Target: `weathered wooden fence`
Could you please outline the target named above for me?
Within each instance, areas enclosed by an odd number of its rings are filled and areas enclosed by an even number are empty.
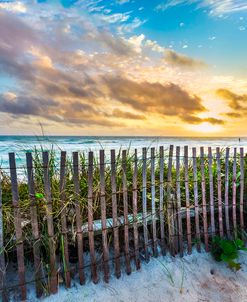
[[[13,224],[14,236],[10,239],[13,243],[11,250],[16,254],[19,279],[18,288],[21,300],[26,300],[26,292],[25,263],[32,262],[35,275],[36,291],[38,298],[44,294],[44,283],[48,292],[53,294],[57,292],[59,275],[61,275],[67,288],[71,287],[71,277],[79,279],[80,284],[85,283],[85,258],[90,254],[91,278],[94,283],[98,282],[102,273],[105,282],[109,281],[111,270],[110,261],[114,264],[115,275],[118,279],[121,275],[122,256],[124,260],[126,273],[130,274],[133,269],[141,269],[141,258],[149,261],[150,256],[156,257],[167,253],[184,255],[185,250],[190,255],[193,245],[200,252],[203,247],[207,253],[210,249],[210,243],[213,236],[245,238],[245,224],[246,190],[245,174],[247,159],[243,148],[225,149],[216,148],[215,153],[210,146],[206,153],[203,147],[198,150],[192,147],[192,153],[187,146],[183,148],[170,146],[168,152],[161,145],[160,150],[143,148],[141,154],[124,150],[116,154],[115,150],[111,150],[110,156],[106,157],[103,149],[97,155],[90,151],[84,158],[78,152],[74,152],[71,159],[67,158],[66,152],[62,150],[58,169],[56,169],[56,162],[49,152],[42,152],[42,157],[38,158],[31,153],[26,153],[26,170],[27,182],[18,179],[15,154],[9,153],[10,178],[2,172],[0,182],[0,281],[3,302],[8,300],[8,286],[5,281],[8,271],[6,258],[11,259],[5,238],[8,234],[6,224]],[[13,222],[4,220],[10,216],[9,211],[13,214]],[[30,257],[27,246],[32,248],[32,257]],[[31,236],[27,231],[26,221],[30,228]],[[8,179],[12,192],[8,192]],[[12,197],[12,208],[9,204]]]

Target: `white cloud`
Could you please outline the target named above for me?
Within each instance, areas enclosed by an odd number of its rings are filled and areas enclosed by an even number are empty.
[[[3,9],[14,12],[25,13],[26,11],[26,6],[22,3],[18,1],[19,2],[9,3],[11,2],[0,3],[0,9]]]

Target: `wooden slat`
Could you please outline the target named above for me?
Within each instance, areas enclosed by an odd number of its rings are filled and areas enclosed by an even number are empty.
[[[122,153],[122,176],[123,196],[124,216],[124,249],[125,259],[126,269],[126,273],[129,274],[131,273],[130,257],[129,250],[129,230],[128,211],[128,191],[127,186],[126,167],[126,150],[123,150]]]
[[[227,237],[229,238],[231,237],[230,230],[229,213],[229,156],[230,148],[227,147],[226,149],[225,162],[225,217],[226,229]]]
[[[214,190],[213,175],[212,166],[213,162],[212,149],[211,147],[208,147],[208,161],[209,179],[209,183],[210,201],[210,211],[211,229],[211,236],[214,237],[215,235],[215,225],[214,208]]]
[[[151,203],[152,223],[152,227],[153,245],[153,254],[156,258],[158,256],[157,243],[157,238],[156,219],[156,215],[155,196],[155,148],[151,148]]]
[[[222,198],[221,189],[222,191],[221,184],[221,164],[220,153],[220,149],[218,146],[216,149],[217,171],[217,179],[218,197],[218,213],[219,225],[219,229],[220,237],[223,237],[224,235],[223,225],[222,210]]]
[[[179,247],[180,256],[182,257],[183,255],[183,232],[182,227],[181,208],[181,193],[180,174],[180,148],[178,145],[176,148],[176,193],[177,207],[177,211],[178,229]]]
[[[30,205],[30,211],[32,230],[34,242],[33,247],[34,263],[35,271],[36,289],[36,293],[37,297],[41,297],[43,291],[41,279],[42,275],[42,266],[40,254],[40,236],[38,224],[37,207],[35,195],[35,191],[33,163],[32,154],[30,153],[26,153],[27,173],[28,179],[28,183],[29,197],[31,202]]]
[[[52,212],[53,214],[52,206],[52,202],[51,187],[50,183],[49,166],[49,154],[46,150],[45,152],[42,152],[43,161],[44,177],[44,189],[46,201],[46,212],[47,224],[49,240],[49,250],[50,256],[49,254],[50,262],[50,277],[49,281],[50,291],[54,295],[57,291],[57,283],[58,277],[57,279],[56,258],[55,249],[54,234],[53,219]]]
[[[6,268],[4,250],[4,241],[3,222],[3,218],[2,205],[3,207],[2,200],[2,176],[0,172],[0,288],[1,288],[0,292],[2,299],[3,302],[7,302],[8,300],[8,296],[6,288]]]
[[[105,178],[105,157],[104,150],[100,150],[100,193],[101,213],[102,233],[103,253],[103,264],[104,276],[104,280],[107,284],[109,281],[109,262],[108,264],[109,258],[109,252],[107,234],[106,213],[106,207]]]
[[[96,260],[95,251],[94,239],[93,218],[93,153],[91,150],[88,154],[88,227],[89,245],[90,251],[91,265],[91,269],[92,279],[95,284],[98,283],[98,277]]]
[[[18,272],[19,278],[19,282],[21,297],[21,299],[25,301],[27,292],[26,293],[25,274],[24,251],[23,239],[22,234],[21,219],[22,221],[19,205],[19,198],[18,187],[17,178],[16,167],[15,154],[13,153],[9,153],[9,160],[10,172],[11,180],[12,200],[12,204],[14,208],[14,223],[16,239],[17,251]]]
[[[202,147],[200,147],[200,158],[201,176],[201,182],[202,200],[203,219],[203,227],[204,239],[205,249],[207,253],[209,251],[208,240],[208,230],[207,213],[206,194],[206,190],[205,173],[204,154],[204,148]]]
[[[186,207],[186,224],[187,234],[188,250],[188,254],[191,254],[192,252],[192,245],[191,226],[191,222],[190,207],[190,203],[189,184],[189,174],[188,155],[188,146],[185,146],[184,149],[184,170],[185,188]]]
[[[241,234],[242,240],[244,237],[244,148],[240,148],[240,174],[241,172],[240,181],[240,224]]]
[[[66,156],[66,152],[62,150],[61,154],[60,167],[60,198],[61,218],[61,228],[62,232],[61,237],[63,241],[63,245],[64,249],[63,254],[64,252],[64,258],[63,262],[65,278],[65,282],[67,289],[71,286],[70,265],[69,260],[68,239],[67,219],[66,218],[67,213],[66,208]]]
[[[197,166],[197,162],[196,147],[192,148],[193,164],[193,177],[194,183],[193,187],[194,191],[194,198],[195,216],[196,234],[196,241],[197,251],[199,252],[201,251],[201,247],[200,242],[201,241],[200,236],[200,231],[199,216],[199,212],[198,195],[198,191]]]
[[[117,278],[120,278],[121,274],[120,265],[120,258],[119,237],[119,225],[118,221],[117,202],[117,198],[116,177],[116,161],[115,150],[111,150],[111,179],[112,199],[112,209],[113,225],[114,245],[114,249],[115,269],[115,274]]]
[[[142,201],[143,219],[143,223],[144,243],[144,248],[145,258],[148,263],[149,259],[148,242],[148,236],[147,217],[147,173],[147,150],[148,149],[144,148],[142,150],[142,162],[143,160],[142,167]]]
[[[232,193],[232,206],[233,224],[233,228],[234,236],[236,239],[237,235],[237,228],[236,211],[236,186],[237,168],[237,148],[234,148],[233,163],[233,173]]]
[[[134,162],[133,181],[133,189],[132,198],[133,212],[133,216],[134,224],[133,222],[134,240],[135,260],[135,262],[137,270],[140,269],[140,265],[139,248],[139,243],[138,228],[137,215],[138,211],[137,204],[137,182],[138,164],[137,149],[135,149],[134,158]]]
[[[159,206],[160,216],[159,214],[160,220],[160,227],[161,245],[161,249],[162,255],[165,255],[166,254],[165,245],[165,238],[164,219],[164,150],[163,146],[160,146],[160,148],[159,153],[160,157],[159,161],[160,171],[159,196]]]
[[[173,202],[171,194],[172,178],[172,170],[173,152],[174,146],[172,145],[170,145],[169,152],[168,164],[167,183],[167,213],[168,231],[169,247],[171,255],[174,256],[176,252],[175,245],[175,234],[174,217],[173,206]]]
[[[78,152],[73,152],[73,178],[75,197],[76,197],[75,202],[76,223],[76,232],[77,242],[78,258],[79,268],[78,266],[79,274],[80,284],[84,284],[85,282],[84,266],[83,247],[83,241],[82,224],[81,209],[79,199],[80,194],[79,179],[79,169]]]

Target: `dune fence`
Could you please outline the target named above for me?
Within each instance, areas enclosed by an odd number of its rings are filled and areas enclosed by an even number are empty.
[[[247,157],[243,148],[191,148],[171,145],[167,150],[162,146],[158,148],[143,148],[139,150],[117,150],[93,152],[75,152],[68,154],[63,150],[59,156],[53,151],[36,151],[26,153],[26,162],[24,166],[17,165],[18,159],[14,153],[9,153],[9,167],[0,169],[0,288],[3,301],[8,301],[13,293],[18,300],[26,300],[28,286],[35,286],[37,297],[54,294],[58,291],[59,286],[70,288],[73,281],[83,285],[90,277],[95,284],[100,281],[109,282],[114,273],[116,278],[140,269],[143,261],[149,261],[150,257],[157,257],[169,254],[173,256],[177,255],[192,254],[192,249],[210,251],[212,238],[217,235],[221,237],[246,239],[245,225],[246,215],[246,179]]]

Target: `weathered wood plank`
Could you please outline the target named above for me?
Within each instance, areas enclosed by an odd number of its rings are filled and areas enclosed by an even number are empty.
[[[41,297],[43,292],[42,281],[41,283],[42,271],[42,266],[40,254],[40,236],[38,224],[37,207],[35,195],[34,171],[33,164],[32,154],[30,153],[26,153],[27,174],[28,178],[28,186],[30,202],[30,211],[32,230],[33,238],[35,241],[33,245],[34,265],[35,269],[36,289],[36,293],[37,297]]]
[[[111,150],[111,179],[112,199],[112,209],[113,225],[114,245],[114,249],[115,269],[115,274],[117,278],[120,278],[121,274],[120,265],[120,258],[119,237],[119,228],[118,219],[117,202],[117,198],[116,177],[116,161],[115,150]]]
[[[56,259],[55,248],[54,235],[53,218],[52,214],[53,212],[52,205],[51,184],[50,186],[49,164],[49,154],[46,150],[45,152],[42,152],[43,161],[44,183],[44,188],[46,203],[46,212],[47,224],[49,240],[49,248],[50,256],[49,254],[50,262],[50,277],[49,281],[50,292],[54,295],[57,291],[57,286],[58,286],[57,282],[58,278],[57,279]]]
[[[148,235],[147,216],[147,149],[143,147],[142,152],[142,195],[142,199],[143,219],[143,223],[144,243],[144,248],[145,258],[147,262],[149,261],[149,257],[148,244]]]
[[[229,212],[229,156],[230,148],[227,147],[226,149],[225,162],[225,217],[226,229],[227,237],[229,238],[231,237],[230,230]]]
[[[220,148],[218,147],[216,148],[216,152],[217,170],[217,176],[218,194],[218,213],[219,225],[219,229],[220,237],[223,237],[224,235],[223,225],[222,212],[222,196],[221,189],[222,191],[221,180],[221,163],[220,152]]]
[[[22,232],[21,222],[22,220],[19,205],[19,197],[18,186],[16,168],[15,154],[13,153],[9,153],[9,160],[10,172],[11,180],[12,200],[12,204],[14,208],[14,223],[16,239],[17,251],[17,258],[18,268],[19,282],[21,297],[21,299],[25,301],[26,299],[27,291],[26,293],[25,274],[24,251],[23,239]]]
[[[178,229],[179,246],[179,250],[181,258],[183,255],[183,232],[182,227],[181,208],[181,193],[180,174],[180,148],[178,145],[176,148],[176,192],[177,210]]]
[[[167,215],[168,229],[168,233],[169,247],[171,255],[174,256],[176,252],[175,241],[176,241],[175,236],[175,230],[174,219],[175,221],[173,207],[173,202],[171,194],[172,178],[172,168],[173,156],[173,152],[174,146],[170,144],[169,151],[168,165],[167,180]]]
[[[161,249],[162,255],[166,255],[165,238],[164,217],[164,147],[162,146],[160,146],[159,153],[160,159],[159,157],[160,174],[159,193],[159,206],[160,216],[159,214],[160,222],[160,227],[161,245]]]
[[[151,204],[152,222],[152,227],[153,245],[153,254],[156,258],[158,256],[157,243],[157,238],[156,219],[156,214],[155,195],[155,148],[152,147],[151,150]]]
[[[104,276],[104,280],[107,284],[109,281],[109,262],[108,264],[109,258],[109,251],[107,235],[106,214],[106,207],[105,178],[105,157],[104,150],[100,150],[100,193],[101,213],[102,233],[103,253],[103,264]]]
[[[137,149],[135,149],[134,157],[134,161],[133,180],[132,198],[133,212],[133,218],[134,222],[133,224],[134,240],[135,260],[135,262],[137,270],[140,269],[140,264],[139,249],[139,245],[138,226],[137,215],[138,211],[137,204],[137,182],[138,164]]]
[[[98,277],[96,260],[95,251],[94,237],[93,222],[93,153],[91,150],[88,154],[88,224],[89,240],[89,244],[91,263],[91,269],[92,279],[95,284],[99,281]]]
[[[2,176],[0,172],[0,288],[1,288],[0,292],[2,299],[3,302],[7,302],[8,300],[8,296],[6,288],[6,267],[4,249],[4,239],[3,224],[2,199]]]
[[[214,237],[215,235],[215,229],[214,204],[214,191],[213,174],[212,166],[213,162],[212,149],[211,147],[208,147],[208,163],[209,179],[209,183],[210,201],[210,211],[211,229],[211,236]]]
[[[242,240],[244,237],[244,148],[241,147],[240,150],[240,174],[241,172],[240,179],[240,224],[241,234]]]
[[[193,187],[194,191],[194,197],[195,215],[196,234],[196,243],[197,251],[200,252],[201,250],[201,246],[200,241],[201,243],[200,233],[199,214],[198,195],[198,181],[197,176],[198,178],[197,171],[197,162],[196,147],[192,148],[193,164],[193,177],[194,183]]]
[[[76,228],[77,246],[78,259],[79,267],[78,265],[79,274],[80,284],[84,284],[85,282],[84,266],[83,247],[83,239],[82,224],[81,209],[79,199],[80,195],[79,176],[79,167],[78,152],[73,152],[73,181],[74,185],[75,201],[76,224]]]
[[[184,170],[185,188],[186,207],[186,224],[187,234],[188,250],[188,254],[191,254],[192,252],[192,243],[191,224],[190,205],[189,183],[189,173],[188,154],[188,146],[185,146],[184,149]]]
[[[200,147],[200,158],[201,176],[201,182],[202,200],[203,219],[203,225],[204,239],[205,249],[207,253],[209,251],[208,240],[208,231],[207,212],[206,195],[206,191],[205,172],[204,153],[204,148],[202,147]]]
[[[233,224],[233,230],[234,236],[236,239],[237,235],[237,226],[236,209],[236,192],[237,186],[236,182],[237,172],[237,148],[234,148],[233,163],[233,174],[232,179],[233,177],[232,184],[232,206]]]
[[[124,216],[124,252],[125,256],[126,272],[127,274],[131,274],[130,256],[129,249],[129,230],[128,211],[128,190],[127,186],[126,167],[126,150],[123,150],[122,153],[122,184],[123,196]]]
[[[60,197],[61,219],[61,231],[62,229],[61,239],[63,242],[62,247],[63,245],[64,252],[63,250],[64,256],[63,264],[64,268],[65,282],[67,289],[71,286],[70,265],[69,260],[68,239],[67,218],[66,219],[67,214],[66,207],[66,153],[65,151],[61,151],[60,170]]]

